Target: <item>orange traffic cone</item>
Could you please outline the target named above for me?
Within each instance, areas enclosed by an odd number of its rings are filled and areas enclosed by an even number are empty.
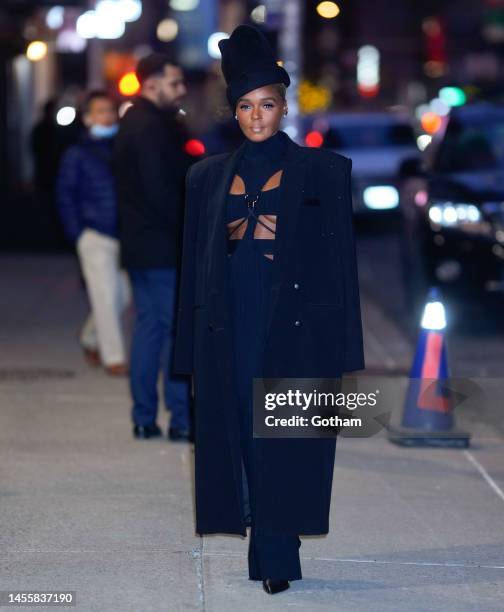
[[[404,446],[427,446],[468,448],[470,435],[455,429],[455,423],[453,411],[453,393],[448,387],[449,375],[445,337],[446,319],[445,311],[437,288],[431,288],[422,318],[420,334],[414,359],[410,374],[410,379],[400,427],[388,426],[388,437],[391,442]]]

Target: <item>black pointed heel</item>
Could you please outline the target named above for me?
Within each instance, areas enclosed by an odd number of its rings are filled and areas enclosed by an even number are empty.
[[[263,587],[266,593],[270,594],[274,594],[286,590],[290,587],[289,581],[285,580],[280,580],[265,579],[263,582]]]

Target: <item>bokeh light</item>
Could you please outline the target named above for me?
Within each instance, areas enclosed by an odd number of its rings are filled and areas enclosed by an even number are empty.
[[[26,56],[29,60],[34,62],[39,61],[45,58],[47,54],[48,48],[46,43],[42,41],[32,41],[28,46],[26,52]]]
[[[131,96],[135,95],[139,92],[140,88],[140,84],[135,73],[136,72],[131,71],[122,76],[119,82],[118,87],[121,94],[125,96]]]
[[[432,134],[436,133],[440,128],[442,124],[442,120],[440,116],[433,112],[427,112],[422,115],[421,119],[421,123],[422,127],[427,133]]]
[[[191,139],[186,142],[184,146],[184,150],[188,155],[195,156],[202,156],[205,152],[205,147],[202,141],[197,139]]]
[[[419,136],[418,136],[416,141],[418,149],[423,152],[431,142],[433,137],[428,134],[423,134]]]
[[[178,23],[174,19],[168,18],[163,20],[158,24],[156,32],[158,39],[163,42],[169,42],[173,40],[177,37],[178,31]]]
[[[321,147],[324,141],[323,135],[317,131],[311,131],[306,134],[305,139],[305,144],[309,147],[318,148],[316,147]]]
[[[261,4],[261,5],[256,6],[251,12],[250,16],[252,20],[253,21],[258,24],[261,24],[265,22],[267,13],[266,6]]]
[[[336,3],[328,0],[325,0],[317,5],[316,10],[319,15],[324,18],[329,19],[334,18],[340,13],[340,9]]]
[[[446,104],[451,107],[456,106],[460,106],[465,104],[467,100],[465,92],[461,89],[457,87],[444,87],[439,90],[439,98]]]
[[[61,6],[54,6],[47,11],[46,18],[46,25],[51,29],[58,29],[63,26],[64,20],[64,8]]]
[[[224,32],[216,32],[211,35],[208,39],[207,47],[209,56],[215,59],[220,59],[221,55],[220,50],[218,46],[218,42],[223,39],[230,38],[228,34]]]
[[[76,108],[69,106],[64,106],[57,111],[56,118],[56,122],[61,126],[67,126],[73,123],[76,117]]]
[[[191,11],[196,9],[199,5],[199,0],[170,0],[169,4],[170,8],[176,11]]]

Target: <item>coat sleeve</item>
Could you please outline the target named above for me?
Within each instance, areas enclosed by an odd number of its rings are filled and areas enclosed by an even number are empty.
[[[77,147],[71,147],[64,155],[61,161],[58,173],[56,185],[56,196],[57,204],[61,220],[67,237],[72,241],[76,241],[83,229],[83,222],[78,199],[79,197],[79,164],[80,156]]]
[[[191,166],[186,176],[185,204],[183,242],[181,273],[180,282],[174,357],[174,371],[181,374],[191,374],[193,370],[194,307],[195,302],[196,266],[196,246],[199,215],[199,201],[201,194],[198,181],[195,177],[195,167]]]
[[[358,273],[353,223],[353,214],[351,180],[352,161],[348,158],[346,169],[344,173],[345,191],[344,203],[342,212],[343,224],[342,241],[345,325],[345,347],[343,367],[344,372],[365,369],[364,356]]]

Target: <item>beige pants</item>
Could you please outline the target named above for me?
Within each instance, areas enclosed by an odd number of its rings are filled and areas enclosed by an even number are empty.
[[[122,326],[122,314],[130,302],[131,294],[129,283],[125,272],[120,269],[119,258],[119,244],[117,240],[91,229],[86,229],[81,235],[77,243],[77,251],[85,280],[91,308],[91,313],[84,325],[81,334],[81,344],[86,348],[99,350],[100,356],[104,366],[126,362],[125,347]]]

